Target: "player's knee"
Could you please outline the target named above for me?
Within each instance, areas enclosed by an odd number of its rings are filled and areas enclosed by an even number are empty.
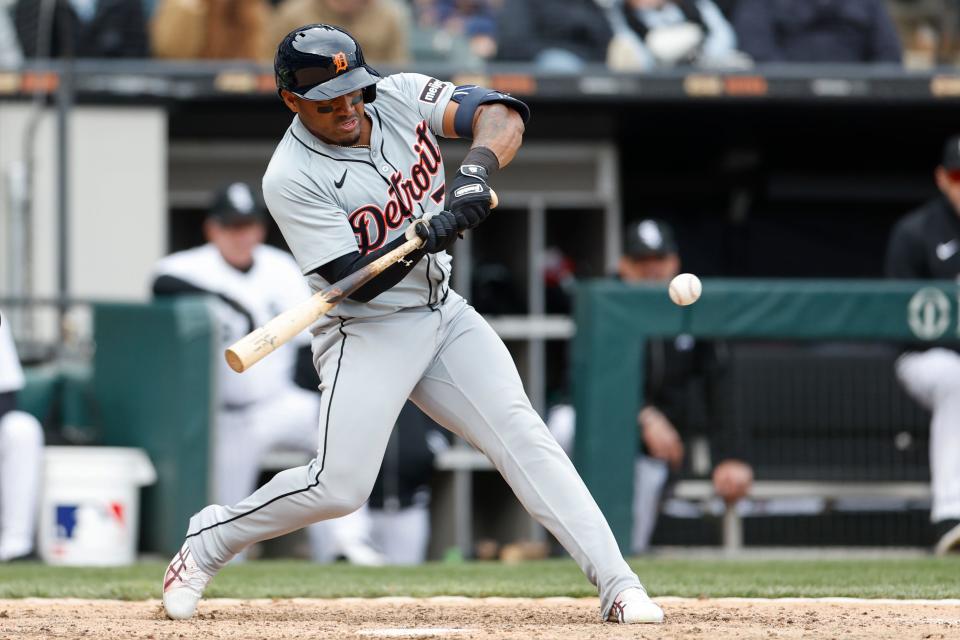
[[[960,354],[946,349],[936,348],[930,350],[923,355],[927,356],[922,362],[925,367],[924,375],[930,380],[930,390],[932,409],[946,402],[954,402],[960,393]]]
[[[330,515],[329,517],[341,517],[352,513],[356,511],[365,503],[369,496],[370,492],[348,491],[346,492],[339,492],[335,495],[328,497],[326,508]]]
[[[928,410],[934,410],[942,403],[960,394],[960,355],[952,351],[941,348],[934,348],[925,352],[907,353],[898,358],[895,365],[897,377],[908,393]]]
[[[346,515],[359,509],[367,500],[372,490],[373,480],[368,483],[364,482],[357,482],[357,478],[345,478],[341,481],[336,481],[325,483],[324,500],[325,510],[337,512],[333,517]]]
[[[955,357],[946,362],[944,366],[944,374],[942,382],[944,386],[944,392],[953,395],[960,394],[960,355],[953,354]]]
[[[10,451],[26,448],[38,449],[43,447],[43,432],[40,423],[30,414],[20,411],[12,411],[0,418],[0,447]]]

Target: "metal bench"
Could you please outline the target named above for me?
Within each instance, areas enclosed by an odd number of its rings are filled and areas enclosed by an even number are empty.
[[[851,498],[894,498],[908,500],[927,500],[931,496],[929,483],[923,482],[836,482],[799,480],[789,481],[760,480],[754,482],[748,497],[755,499],[770,499],[811,497],[822,498],[828,501]],[[726,505],[722,519],[722,544],[725,551],[734,554],[743,549],[743,522],[735,503]],[[705,503],[716,497],[710,480],[681,480],[674,485],[672,495],[677,498]]]

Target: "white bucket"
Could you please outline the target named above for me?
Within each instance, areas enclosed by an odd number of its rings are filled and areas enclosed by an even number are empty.
[[[156,470],[143,449],[111,447],[45,447],[45,469],[39,528],[39,554],[46,563],[58,565],[114,566],[131,564],[135,561],[139,524],[139,488],[156,482]]]

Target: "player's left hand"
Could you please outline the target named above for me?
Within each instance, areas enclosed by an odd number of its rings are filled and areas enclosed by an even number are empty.
[[[449,249],[457,239],[457,232],[455,220],[453,214],[448,211],[443,211],[438,214],[434,215],[428,220],[417,220],[411,227],[414,233],[424,241],[422,248],[426,253],[436,253]]]
[[[455,216],[458,232],[474,229],[489,216],[491,208],[491,190],[486,183],[487,173],[482,166],[470,164],[461,166],[449,186],[448,210]]]

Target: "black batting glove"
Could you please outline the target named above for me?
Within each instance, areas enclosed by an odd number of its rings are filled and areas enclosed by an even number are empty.
[[[443,211],[424,222],[418,222],[415,227],[416,234],[425,241],[421,249],[427,253],[436,253],[449,249],[457,239],[457,227],[454,215],[448,211]]]
[[[455,216],[458,232],[474,229],[485,220],[490,213],[491,207],[491,189],[486,185],[487,173],[485,168],[479,165],[467,164],[461,166],[449,186],[448,210]]]

